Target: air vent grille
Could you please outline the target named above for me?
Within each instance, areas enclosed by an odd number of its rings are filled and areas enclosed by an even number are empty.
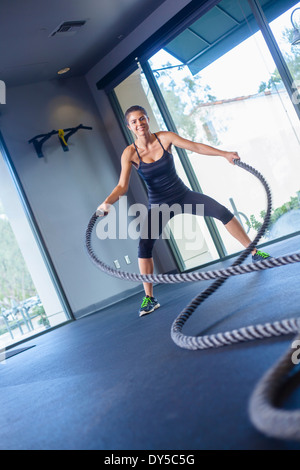
[[[69,21],[61,23],[48,37],[52,37],[56,35],[70,36],[76,34],[78,31],[86,22],[87,21],[84,20],[80,21]]]

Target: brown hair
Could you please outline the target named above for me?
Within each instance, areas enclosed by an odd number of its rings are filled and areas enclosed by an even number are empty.
[[[147,111],[143,107],[138,105],[134,105],[127,109],[125,113],[125,120],[127,125],[128,123],[128,119],[127,119],[129,115],[133,112],[137,111],[141,111],[143,113],[148,117]]]

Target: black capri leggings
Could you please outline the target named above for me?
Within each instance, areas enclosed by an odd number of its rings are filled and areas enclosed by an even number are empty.
[[[152,253],[155,242],[161,234],[163,229],[170,219],[179,213],[188,213],[196,215],[201,215],[215,218],[221,221],[225,226],[234,216],[227,208],[208,196],[200,193],[189,190],[179,202],[174,202],[171,204],[157,205],[153,205],[149,208],[148,213],[141,230],[141,236],[139,241],[138,254],[138,258],[152,258]]]

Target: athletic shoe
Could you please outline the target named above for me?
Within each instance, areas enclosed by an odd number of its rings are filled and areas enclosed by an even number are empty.
[[[258,251],[254,254],[256,255],[252,255],[252,262],[256,262],[265,260],[266,259],[271,258],[271,256],[269,254],[259,250],[256,250]]]
[[[142,316],[150,313],[154,311],[154,306],[152,302],[151,297],[147,296],[146,295],[143,299],[139,312],[139,316],[141,317]]]
[[[160,307],[160,305],[158,301],[155,297],[151,297],[151,301],[154,308],[154,310],[155,310]]]
[[[139,311],[139,316],[141,316],[151,313],[155,310],[160,307],[160,305],[157,299],[153,297],[145,296],[143,299],[141,307]]]

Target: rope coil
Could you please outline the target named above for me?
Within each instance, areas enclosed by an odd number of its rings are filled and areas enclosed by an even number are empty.
[[[120,279],[138,282],[173,283],[184,282],[193,282],[214,279],[213,284],[195,297],[176,318],[171,327],[171,337],[175,344],[182,348],[192,350],[216,348],[237,343],[283,335],[296,334],[300,332],[300,318],[286,319],[270,323],[246,326],[232,331],[202,336],[188,336],[182,333],[182,328],[195,310],[225,282],[229,277],[282,266],[293,263],[300,262],[300,252],[281,257],[268,259],[255,263],[241,265],[257,244],[265,232],[269,224],[272,207],[271,191],[264,177],[256,169],[236,159],[234,163],[254,176],[261,182],[265,190],[267,198],[267,209],[263,223],[254,240],[239,256],[231,266],[225,269],[202,272],[171,274],[149,274],[145,275],[117,270],[109,266],[99,259],[92,248],[91,236],[98,217],[97,213],[94,213],[89,222],[86,232],[86,247],[89,257],[98,268],[107,274]],[[300,434],[288,429],[286,422],[290,418],[285,415],[281,426],[281,421],[276,418],[276,434],[273,425],[274,415],[279,412],[269,403],[270,397],[270,380],[278,380],[278,370],[280,375],[288,373],[291,368],[291,361],[285,359],[272,369],[271,375],[267,374],[255,391],[251,401],[250,414],[253,424],[268,435],[276,437],[280,434],[280,438],[300,440]],[[298,429],[300,429],[300,412],[288,412],[297,423]],[[290,351],[285,355],[290,357]],[[262,410],[269,410],[262,414]],[[264,379],[268,382],[267,388]],[[280,410],[281,416],[285,413]]]

